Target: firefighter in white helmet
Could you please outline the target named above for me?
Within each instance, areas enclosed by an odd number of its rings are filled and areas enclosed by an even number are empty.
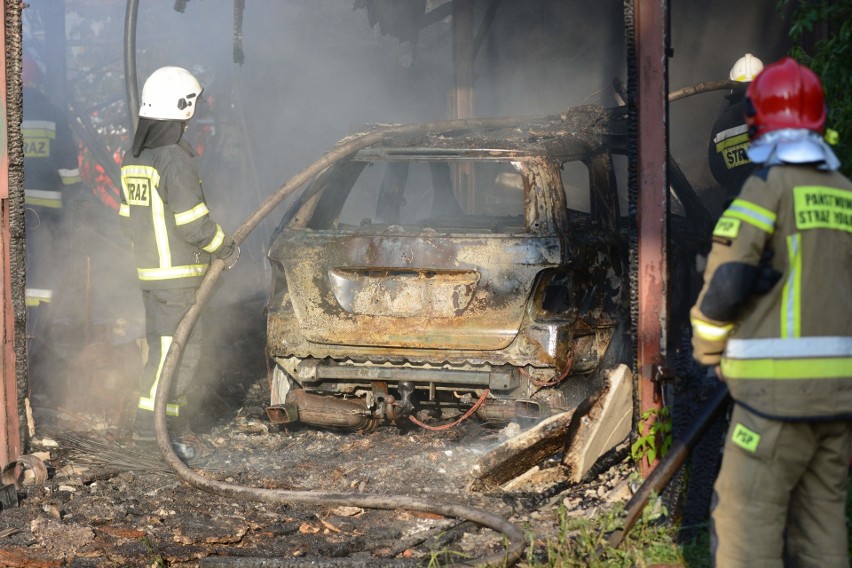
[[[750,83],[757,75],[763,69],[763,65],[762,61],[751,53],[747,53],[736,61],[729,74],[729,78],[734,81],[745,83]]]
[[[239,248],[234,241],[211,216],[206,203],[192,147],[183,137],[188,121],[193,117],[202,93],[202,86],[190,72],[180,67],[168,66],[154,71],[143,86],[138,124],[131,150],[125,157],[121,170],[122,200],[119,211],[124,229],[132,242],[145,311],[148,358],[141,377],[134,440],[154,441],[153,422],[154,402],[162,366],[178,324],[195,301],[196,292],[212,258],[224,259],[227,268],[232,267],[239,257]],[[184,348],[173,391],[168,395],[167,416],[186,418],[186,395],[199,361],[201,352],[201,328],[197,325]]]
[[[733,90],[727,97],[727,106],[714,124],[709,142],[708,153],[711,172],[723,191],[720,197],[721,204],[725,205],[737,195],[745,180],[755,168],[746,153],[749,142],[745,116],[744,100],[746,87],[763,68],[763,64],[760,59],[750,53],[746,53],[743,57],[739,58],[730,70],[729,76],[731,80],[743,83],[743,88]]]

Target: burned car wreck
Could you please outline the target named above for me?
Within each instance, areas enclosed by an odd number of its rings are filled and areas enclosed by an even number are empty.
[[[603,370],[630,359],[626,210],[626,123],[624,110],[590,106],[573,109],[559,116],[525,120],[512,127],[447,130],[385,137],[381,143],[359,150],[332,164],[299,190],[275,232],[268,253],[274,275],[267,307],[267,354],[274,363],[268,415],[272,422],[367,430],[382,424],[452,418],[472,411],[486,423],[532,422],[575,407],[600,385]]]

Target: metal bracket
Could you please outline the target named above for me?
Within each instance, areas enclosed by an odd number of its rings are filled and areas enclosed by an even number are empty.
[[[658,364],[652,365],[652,381],[656,383],[668,383],[673,382],[679,378],[669,368]]]
[[[662,389],[664,385],[673,383],[679,378],[668,367],[658,364],[652,365],[651,380],[654,385],[654,402],[662,402]]]

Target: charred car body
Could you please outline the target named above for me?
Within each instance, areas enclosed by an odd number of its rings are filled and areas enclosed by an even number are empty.
[[[486,422],[533,421],[575,406],[597,387],[605,369],[630,357],[626,223],[620,212],[626,208],[626,125],[624,110],[582,106],[556,117],[519,121],[516,126],[473,130],[462,128],[385,137],[381,143],[360,150],[331,165],[299,191],[275,232],[268,255],[274,274],[267,309],[267,353],[274,362],[269,417],[275,423],[303,422],[314,425],[367,430],[385,422],[453,416],[473,410]]]

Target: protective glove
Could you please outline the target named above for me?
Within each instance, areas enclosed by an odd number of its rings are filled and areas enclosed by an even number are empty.
[[[221,257],[225,265],[225,270],[229,270],[234,267],[238,260],[240,256],[240,248],[235,242],[231,248],[230,252],[224,256]]]
[[[765,294],[771,290],[774,286],[782,277],[782,273],[776,270],[772,266],[772,260],[775,252],[772,249],[767,247],[764,251],[758,267],[758,271],[753,290],[754,294]]]

